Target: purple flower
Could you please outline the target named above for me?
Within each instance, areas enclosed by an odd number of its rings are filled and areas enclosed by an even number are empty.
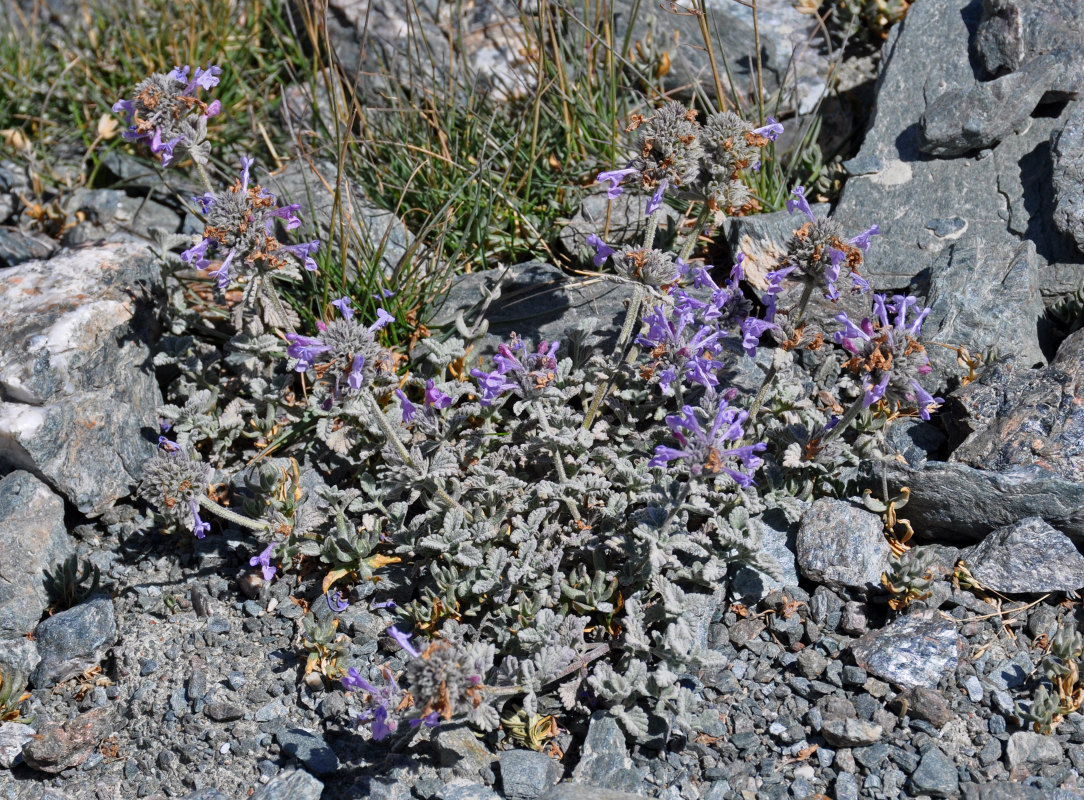
[[[331,305],[337,308],[340,312],[345,320],[349,320],[353,318],[355,312],[351,306],[352,301],[350,297],[344,296],[331,301]]]
[[[369,331],[374,333],[379,330],[383,329],[385,326],[394,321],[395,317],[381,307],[377,307],[377,321],[368,327]]]
[[[191,90],[197,85],[206,90],[211,89],[219,83],[219,76],[222,72],[222,68],[209,64],[206,70],[197,67],[193,81],[186,90],[186,93],[191,93]]]
[[[594,266],[599,269],[608,257],[614,253],[614,249],[610,247],[595,234],[589,234],[586,240],[589,245],[595,248],[596,254],[593,259]]]
[[[784,132],[784,128],[782,124],[778,123],[774,117],[768,117],[766,125],[754,129],[753,133],[767,138],[772,141],[776,141],[780,135]]]
[[[396,608],[397,604],[391,599],[381,602],[372,602],[370,606],[371,609],[390,608]]]
[[[207,107],[204,113],[204,118],[210,118],[220,113],[222,108],[220,100],[216,99],[206,106]]]
[[[610,186],[607,192],[609,199],[615,199],[622,194],[621,183],[628,175],[635,174],[639,171],[631,167],[626,169],[603,172],[599,173],[597,177],[597,182],[610,182]]]
[[[208,263],[205,257],[208,247],[213,243],[211,239],[206,238],[193,247],[187,250],[182,252],[180,257],[183,263],[191,263],[194,261],[198,269],[205,269],[202,265]]]
[[[857,293],[866,293],[872,290],[868,281],[857,273],[852,271],[851,275],[852,281],[852,292]]]
[[[428,727],[435,727],[439,725],[441,721],[439,712],[434,711],[419,718],[410,721],[411,727],[417,727],[422,724],[426,725]]]
[[[876,223],[867,230],[855,237],[849,240],[849,243],[865,251],[870,250],[870,237],[876,235],[880,234],[879,226]]]
[[[283,245],[279,249],[289,253],[302,260],[306,270],[312,272],[316,271],[318,267],[311,254],[318,249],[320,244],[319,240],[311,240],[313,241],[291,245]]]
[[[664,193],[668,185],[668,181],[664,179],[659,183],[658,187],[646,205],[646,216],[650,216],[661,207]]]
[[[435,387],[434,379],[428,379],[426,383],[425,396],[425,402],[427,406],[440,410],[444,409],[450,406],[452,401],[450,396],[445,394]]]
[[[484,406],[489,406],[505,392],[518,388],[516,384],[507,380],[499,370],[488,373],[476,368],[469,373],[478,380],[482,395],[479,402]]]
[[[834,301],[839,298],[839,294],[835,286],[836,281],[838,280],[840,268],[846,258],[846,254],[841,250],[829,246],[827,250],[830,260],[829,266],[825,268],[824,273],[828,291],[824,294],[827,299]]]
[[[872,373],[866,376],[863,381],[864,396],[863,403],[863,407],[868,407],[878,402],[883,398],[889,382],[891,378],[891,372],[886,370],[881,379],[875,383],[872,381]]]
[[[349,386],[356,391],[361,389],[364,381],[364,372],[363,370],[365,361],[364,356],[359,354],[354,356],[347,381]]]
[[[344,688],[349,691],[364,691],[371,694],[376,694],[377,690],[371,683],[360,675],[355,668],[351,667],[340,681]]]
[[[373,716],[371,724],[371,729],[374,740],[380,741],[396,731],[398,722],[393,719],[389,719],[389,713],[386,705],[379,705],[373,712]]]
[[[340,613],[344,611],[349,607],[349,603],[343,599],[340,590],[336,590],[325,593],[325,598],[330,610],[335,613]]]
[[[388,628],[387,632],[400,646],[404,650],[411,656],[415,658],[419,657],[421,654],[410,642],[412,635],[402,632],[394,625]]]
[[[408,399],[401,389],[395,389],[395,395],[399,398],[401,405],[403,422],[408,423],[412,421],[416,414],[416,407]]]
[[[733,284],[745,279],[745,273],[743,263],[746,257],[744,252],[739,252],[737,255],[736,261],[732,268],[730,275],[730,279]]]
[[[208,276],[217,278],[217,285],[220,290],[224,290],[229,286],[230,280],[229,267],[233,260],[235,255],[236,250],[230,250],[227,256],[221,263],[217,269],[208,271]]]
[[[180,83],[188,84],[188,76],[190,69],[190,65],[186,65],[182,66],[175,66],[166,76]]]
[[[168,452],[178,452],[181,448],[177,443],[168,439],[164,436],[158,436],[158,447]]]
[[[276,567],[270,563],[272,553],[275,547],[275,543],[271,543],[257,556],[250,558],[250,566],[261,566],[264,581],[269,581],[273,578],[277,571]]]
[[[370,296],[376,299],[388,299],[395,296],[395,292],[384,288],[382,288],[378,293],[374,293]]]
[[[286,230],[293,230],[301,225],[301,219],[294,213],[300,210],[300,204],[292,204],[272,210],[270,216],[284,219]]]
[[[112,107],[112,111],[115,113],[124,113],[126,118],[124,124],[131,125],[135,110],[133,103],[128,100],[120,99]]]
[[[753,317],[747,317],[741,324],[741,329],[743,336],[743,348],[749,357],[755,357],[757,348],[764,333],[770,329],[777,328],[779,326],[772,322],[763,320]]]
[[[193,533],[196,538],[201,539],[205,537],[206,533],[210,531],[210,527],[209,523],[203,521],[198,514],[199,506],[198,501],[194,499],[190,501],[190,507],[193,518]]]
[[[805,196],[805,192],[804,187],[799,185],[792,190],[792,194],[794,194],[797,199],[786,201],[786,208],[792,215],[796,209],[807,215],[810,221],[816,221],[815,216]]]
[[[183,137],[178,136],[172,139],[168,142],[162,142],[160,129],[156,128],[152,137],[149,143],[150,151],[156,155],[160,155],[162,166],[167,166],[171,160],[173,155],[173,151],[176,145],[181,142]]]
[[[655,448],[655,455],[649,462],[649,466],[664,467],[674,460],[687,460],[691,475],[699,475],[705,470],[714,473],[723,472],[742,487],[748,487],[755,484],[750,474],[725,465],[722,459],[738,459],[746,470],[752,470],[764,463],[755,453],[766,449],[766,444],[761,442],[732,448],[726,445],[741,440],[744,436],[743,426],[749,414],[745,411],[729,407],[726,399],[718,398],[719,405],[710,430],[705,432],[700,423],[696,412],[691,406],[685,405],[680,414],[666,416],[666,423],[682,447],[678,448],[660,445]]]
[[[209,192],[201,196],[196,196],[191,199],[200,205],[202,214],[206,215],[215,202],[215,196]]]
[[[320,354],[331,349],[323,340],[313,337],[308,337],[291,333],[287,333],[285,338],[291,343],[287,350],[287,355],[298,360],[295,370],[299,372],[303,372],[310,368]]]
[[[915,401],[918,407],[920,416],[923,420],[929,421],[930,417],[930,410],[944,403],[944,399],[939,397],[934,397],[916,381],[912,380],[910,384],[915,394],[910,398]]]

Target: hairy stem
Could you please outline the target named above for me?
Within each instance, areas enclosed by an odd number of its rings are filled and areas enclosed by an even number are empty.
[[[590,650],[552,678],[545,682],[544,686],[557,682],[577,671],[584,668],[594,661],[609,653],[612,646],[608,643],[602,643]],[[488,696],[505,696],[518,694],[527,691],[527,687],[520,685],[493,687],[487,686],[481,687]]]
[[[773,360],[771,365],[749,411],[749,419],[754,421],[766,398],[768,392],[778,374],[778,370]],[[793,311],[793,320],[790,327],[797,328],[800,324],[812,295],[814,285],[811,280],[805,286],[799,302]]]
[[[200,507],[231,523],[251,530],[266,531],[271,529],[271,525],[266,522],[252,519],[222,506],[205,495],[200,494],[198,501]]]
[[[624,348],[631,337],[633,329],[639,320],[639,312],[643,297],[643,287],[639,284],[635,284],[623,326],[620,332],[615,348],[615,353],[620,354],[624,352]],[[601,405],[612,386],[612,380],[616,372],[616,368],[600,383],[594,395],[583,425],[584,430],[590,430],[594,420],[600,409]]]
[[[844,415],[832,429],[828,431],[821,440],[820,445],[822,447],[828,443],[847,428],[855,420],[858,415],[865,407],[865,399],[864,395],[857,398],[853,404],[848,408]]]
[[[691,255],[699,236],[700,232],[708,217],[710,210],[705,202],[702,207],[697,216],[692,229],[685,240],[678,256],[681,260],[686,261]]]
[[[553,458],[559,481],[563,485],[568,485],[568,480],[561,450],[557,445],[553,445]],[[544,432],[548,437],[553,437],[554,433],[546,418],[540,402],[536,400],[532,404],[536,419]],[[580,522],[582,518],[575,501],[569,498],[565,502],[574,519]]]
[[[406,447],[399,438],[397,433],[389,422],[383,411],[370,391],[365,391],[363,395],[371,413],[385,435],[386,439],[391,443],[404,463],[417,474],[419,471]],[[457,509],[463,513],[468,522],[474,522],[473,516],[442,487],[434,482],[433,486],[435,494],[448,506]]]
[[[194,162],[199,176],[208,193],[214,193],[214,190],[208,176],[206,170],[202,164],[198,162]]]

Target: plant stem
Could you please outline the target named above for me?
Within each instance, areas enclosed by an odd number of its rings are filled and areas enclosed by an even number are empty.
[[[198,501],[200,507],[231,523],[251,530],[266,531],[271,529],[271,525],[265,522],[252,519],[222,506],[205,495],[200,494]]]
[[[584,668],[594,661],[610,652],[612,646],[608,643],[601,643],[575,661],[551,679],[545,682],[542,686],[546,686],[561,680],[576,671]],[[526,687],[522,685],[495,687],[486,686],[482,687],[486,694],[492,696],[505,696],[518,694],[526,691]]]
[[[558,475],[559,481],[562,485],[567,485],[568,481],[561,451],[557,445],[553,445],[553,454],[555,467]],[[553,437],[554,433],[546,418],[540,402],[536,400],[531,404],[541,428],[547,436]],[[580,521],[582,517],[574,500],[566,498],[565,502],[575,520]]]
[[[767,393],[778,374],[774,361],[771,365],[749,411],[749,419],[754,421],[766,398]],[[794,320],[791,327],[796,328],[800,324],[812,295],[813,283],[809,281],[804,288],[798,304],[794,310]]]
[[[678,257],[684,261],[690,257],[697,241],[702,227],[706,221],[710,211],[706,203],[704,203],[695,220],[693,228],[684,242]]]
[[[208,192],[213,194],[214,192],[213,188],[206,170],[202,164],[195,162],[197,172],[204,186]]]
[[[660,203],[659,207],[652,212],[648,218],[643,247],[644,252],[652,249],[654,240],[659,223],[664,211],[664,206]]]
[[[643,297],[643,287],[639,284],[634,284],[633,294],[627,310],[625,320],[615,347],[615,352],[619,358],[631,336],[632,331],[639,319],[639,312]],[[602,403],[611,388],[613,375],[617,373],[615,368],[609,376],[605,378],[596,390],[583,425],[585,430],[590,430],[592,424],[599,411]]]
[[[419,471],[410,454],[387,419],[372,393],[367,390],[363,394],[371,413],[381,428],[386,438],[393,446],[405,464],[417,474]],[[474,522],[474,517],[442,487],[434,483],[433,486],[435,494],[450,507],[455,508],[462,512],[468,522]]]
[[[864,402],[865,398],[864,395],[857,398],[853,404],[848,408],[844,415],[832,429],[827,432],[820,442],[821,448],[827,444],[849,426],[866,406]]]

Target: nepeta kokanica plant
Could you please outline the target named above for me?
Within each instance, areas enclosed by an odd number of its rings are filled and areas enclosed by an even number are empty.
[[[164,167],[183,155],[189,155],[202,171],[209,158],[209,145],[206,140],[207,119],[219,113],[222,104],[217,100],[208,103],[198,98],[198,89],[209,90],[218,84],[222,68],[209,64],[205,70],[197,66],[190,79],[191,66],[179,66],[167,73],[154,73],[136,86],[132,100],[118,100],[111,109],[116,113],[123,113],[128,127],[122,134],[125,140],[146,143]]]

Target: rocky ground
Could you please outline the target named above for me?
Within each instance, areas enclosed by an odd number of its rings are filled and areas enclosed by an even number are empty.
[[[698,730],[689,737],[657,720],[648,741],[632,742],[606,713],[567,723],[550,755],[477,738],[466,726],[439,726],[404,752],[389,752],[350,724],[354,701],[337,688],[304,679],[301,617],[332,614],[291,574],[266,583],[249,563],[253,543],[237,529],[200,540],[159,535],[129,495],[141,463],[154,449],[161,393],[152,361],[161,332],[162,277],[146,231],[193,231],[195,226],[161,197],[141,197],[137,164],[115,161],[130,190],[77,191],[62,211],[74,222],[58,241],[19,225],[21,174],[12,164],[0,167],[0,635],[0,666],[29,678],[28,721],[0,723],[0,797],[12,800],[100,800],[135,797],[426,800],[668,798],[685,800],[964,797],[970,800],[1084,799],[1084,715],[1072,712],[1047,736],[1019,717],[1033,699],[1040,663],[1060,628],[1080,628],[1084,562],[1076,544],[1084,534],[1084,332],[1071,333],[1075,294],[1083,285],[1080,149],[1084,102],[1070,99],[1080,78],[1058,64],[1081,49],[1084,14],[1073,4],[1006,0],[1030,33],[1016,41],[974,1],[918,1],[881,51],[874,116],[833,213],[851,230],[878,221],[882,233],[867,260],[868,276],[878,290],[910,290],[926,297],[934,337],[993,362],[962,389],[957,350],[930,348],[948,403],[933,422],[903,421],[892,429],[898,459],[865,465],[872,484],[912,490],[905,509],[931,567],[929,594],[897,612],[880,582],[891,558],[880,517],[856,502],[815,500],[798,526],[771,531],[767,544],[784,567],[785,579],[775,584],[746,569],[701,603],[693,628],[729,665],[715,672],[683,676],[700,700]],[[572,280],[552,265],[534,263],[509,269],[500,303],[490,309],[491,334],[553,335],[590,313],[604,332],[620,321],[623,298],[616,290]],[[348,664],[399,663],[382,615],[357,596],[340,618]],[[768,259],[794,226],[779,214],[732,221],[726,233],[731,247]],[[512,30],[480,8],[468,21],[505,89],[515,91]],[[55,591],[59,566],[71,557],[100,571],[99,585],[61,604]],[[800,31],[785,2],[764,35],[777,66]],[[363,204],[374,238],[405,249],[411,235],[394,217]],[[455,287],[436,321],[450,321],[495,276],[480,272]],[[590,198],[560,238],[576,254],[602,211],[599,198]],[[333,9],[347,60],[353,22],[366,4],[340,2]],[[825,66],[813,52],[796,59],[798,87],[814,87]],[[1037,87],[993,115],[991,105],[1019,84]],[[696,74],[697,65],[675,59],[676,81]],[[528,297],[536,331],[517,318]],[[744,362],[751,384],[760,371]],[[805,114],[801,91],[791,100]]]

